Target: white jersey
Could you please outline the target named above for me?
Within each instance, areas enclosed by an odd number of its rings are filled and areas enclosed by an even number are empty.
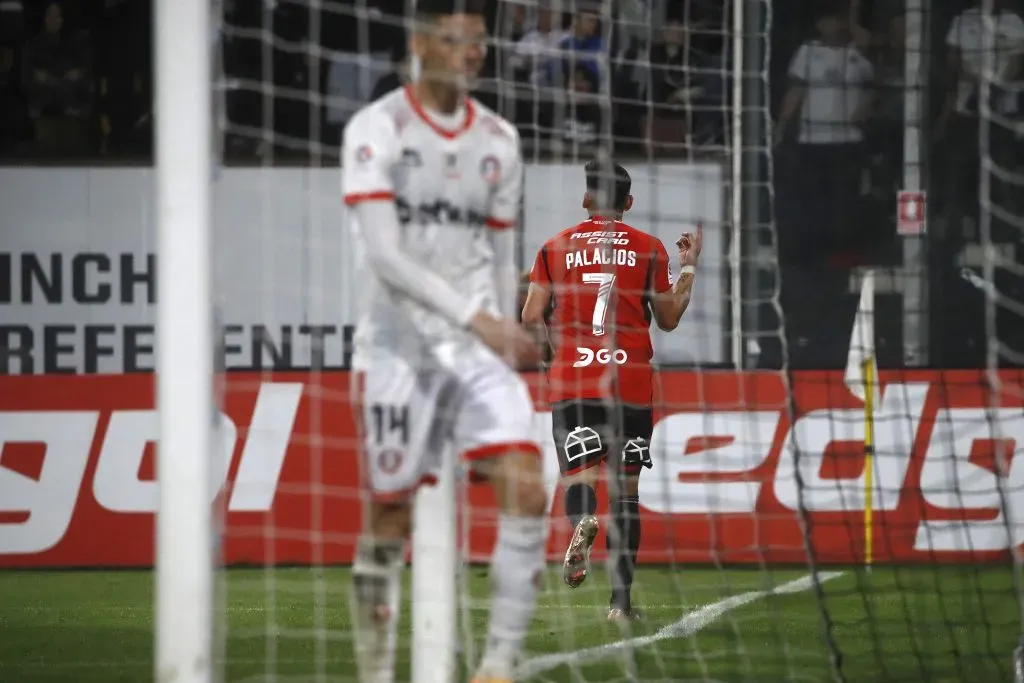
[[[344,129],[342,186],[345,204],[351,206],[365,200],[395,199],[402,230],[402,248],[410,259],[437,274],[462,293],[471,293],[484,309],[498,314],[495,253],[488,232],[514,227],[518,218],[521,189],[521,156],[517,131],[510,123],[470,98],[448,122],[424,111],[410,86],[389,93],[357,112]],[[407,358],[429,354],[438,343],[469,341],[470,334],[436,312],[386,287],[366,264],[360,254],[361,272],[356,284],[360,306],[355,341],[357,359],[376,349],[397,353]],[[350,211],[351,224],[357,234],[374,227],[358,225]]]
[[[803,44],[792,59],[789,68],[789,76],[806,84],[806,92],[799,120],[799,142],[807,144],[837,144],[862,142],[864,133],[853,118],[865,98],[874,78],[873,67],[855,45],[833,46],[814,40]]]

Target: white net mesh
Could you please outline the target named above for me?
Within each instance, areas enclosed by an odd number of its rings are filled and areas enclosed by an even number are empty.
[[[918,562],[944,552],[971,561],[977,549],[909,538],[933,530],[905,511],[865,524],[864,410],[834,396],[841,380],[833,374],[789,373],[778,302],[777,236],[772,221],[768,124],[768,33],[771,3],[584,2],[556,6],[522,1],[497,3],[488,19],[494,37],[477,97],[518,127],[527,163],[520,231],[523,269],[550,235],[582,220],[583,162],[609,153],[632,173],[635,207],[626,220],[662,240],[671,255],[679,233],[701,222],[706,237],[694,299],[679,330],[654,334],[659,369],[652,448],[655,467],[640,479],[643,532],[633,602],[645,615],[625,633],[605,620],[609,586],[603,539],[596,542],[592,577],[576,591],[563,587],[557,565],[569,539],[542,376],[530,375],[537,403],[536,434],[544,445],[552,519],[547,572],[519,673],[541,681],[696,680],[966,680],[965,660],[988,667],[981,681],[1005,674],[1013,643],[992,633],[1007,575],[981,571],[964,582],[953,570],[850,570],[864,562],[868,535],[878,561]],[[248,359],[252,373],[230,380],[225,400],[290,415],[291,443],[277,475],[276,499],[267,514],[228,511],[227,557],[260,566],[227,574],[227,676],[247,680],[355,680],[351,627],[347,614],[349,570],[361,512],[356,430],[350,415],[350,340],[360,283],[354,280],[353,241],[338,210],[337,147],[346,122],[360,106],[410,79],[405,43],[408,21],[400,2],[241,3],[225,13],[224,156],[257,154],[264,168],[225,174],[220,183],[239,182],[252,199],[254,221],[229,227],[247,234],[245,252],[221,256],[220,295],[258,291]],[[491,492],[459,480],[459,613],[457,652],[460,679],[473,670],[484,644],[489,594],[485,563],[494,544],[496,512]],[[893,513],[903,499],[908,429],[917,430],[928,392],[910,380],[887,391],[878,413],[895,417],[876,426],[878,509]],[[409,677],[413,634],[402,626],[397,679]],[[955,654],[923,644],[933,620],[941,623]],[[257,282],[231,270],[238,258],[259,262]],[[953,633],[962,621],[983,632],[966,644]],[[609,527],[608,491],[598,486],[599,517]],[[421,606],[437,597],[417,584],[410,599]],[[422,552],[432,553],[430,527],[416,529]],[[234,494],[245,500],[246,478],[238,476]],[[851,443],[857,456],[845,458],[842,445]],[[253,470],[250,487],[267,473]]]
[[[761,352],[757,327],[746,329],[748,344],[734,344],[729,330],[747,325],[759,306],[773,302],[771,262],[743,261],[739,233],[731,233],[733,214],[750,227],[761,256],[773,249],[765,187],[768,149],[760,137],[735,150],[730,131],[743,122],[728,105],[743,83],[733,79],[733,59],[744,59],[733,25],[752,16],[758,21],[741,47],[757,50],[756,70],[746,75],[763,98],[767,85],[767,2],[737,19],[734,5],[711,3],[580,3],[498,2],[488,19],[493,39],[477,97],[519,128],[526,162],[519,265],[527,269],[545,239],[583,219],[584,161],[610,154],[632,174],[634,207],[625,220],[663,241],[675,266],[676,238],[701,223],[705,235],[699,283],[680,329],[654,335],[658,361],[664,368],[656,394],[655,468],[640,481],[644,527],[635,603],[646,615],[627,637],[605,622],[609,587],[603,539],[595,544],[595,575],[572,593],[560,583],[555,564],[545,580],[521,673],[539,680],[651,680],[752,675],[765,665],[780,678],[794,671],[788,648],[776,653],[746,642],[746,630],[768,627],[778,643],[793,642],[763,618],[741,610],[771,594],[776,583],[796,592],[811,588],[804,570],[778,577],[763,565],[767,549],[755,538],[737,546],[732,530],[721,538],[715,519],[724,512],[747,533],[757,528],[756,486],[702,483],[704,475],[749,472],[773,450],[773,429],[787,403],[778,372],[754,384],[726,369],[713,379],[684,369],[696,365],[727,368]],[[225,548],[236,560],[242,547],[262,570],[228,574],[228,675],[284,681],[294,674],[351,681],[355,676],[347,611],[348,563],[359,526],[357,443],[348,412],[349,332],[360,283],[353,281],[352,241],[338,212],[334,163],[343,126],[357,108],[409,79],[402,3],[240,4],[225,11],[222,129],[225,155],[257,153],[266,167],[255,172],[225,172],[250,188],[259,220],[232,228],[248,233],[246,260],[260,262],[261,282],[244,281],[229,269],[239,254],[223,255],[219,279],[222,297],[255,289],[267,335],[249,358],[253,369],[294,363],[302,375],[253,373],[251,388],[230,381],[226,400],[251,400],[257,383],[264,394],[301,383],[301,397],[273,511],[248,523],[230,522]],[[495,512],[490,491],[470,485],[460,497],[463,619],[459,663],[469,672],[480,653],[489,600],[484,566],[494,539]],[[552,508],[549,559],[560,562],[568,537],[542,378],[534,376],[538,436],[544,445]],[[711,568],[682,572],[676,563],[717,563],[754,560],[756,568],[732,573]],[[800,562],[804,539],[794,531],[774,551]],[[760,99],[747,108],[763,135],[769,115]],[[410,638],[402,635],[398,680],[408,676]],[[813,606],[796,620],[805,628],[817,629]],[[601,484],[599,514],[607,524],[608,492]],[[293,320],[298,309],[306,327],[273,325],[275,320]],[[766,346],[782,351],[778,332],[769,328]],[[260,606],[251,613],[232,613],[239,601]],[[747,178],[740,175],[739,162],[756,166]],[[281,568],[290,563],[312,564],[312,570]],[[737,181],[755,191],[744,198]]]

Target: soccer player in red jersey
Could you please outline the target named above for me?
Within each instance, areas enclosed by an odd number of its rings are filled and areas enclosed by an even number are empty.
[[[555,235],[542,246],[534,263],[522,316],[525,326],[546,326],[555,351],[548,376],[554,435],[565,494],[565,512],[575,530],[563,564],[563,578],[570,587],[580,586],[589,571],[589,555],[599,528],[595,487],[600,468],[608,453],[613,453],[608,470],[612,523],[606,538],[613,563],[612,592],[608,617],[616,621],[636,618],[629,598],[640,539],[638,480],[642,469],[652,467],[649,445],[653,430],[652,345],[649,328],[652,318],[662,330],[675,330],[689,303],[702,240],[701,227],[677,240],[681,276],[670,284],[668,253],[659,239],[621,221],[633,204],[630,175],[621,165],[593,160],[585,166],[587,189],[582,203],[590,218]]]

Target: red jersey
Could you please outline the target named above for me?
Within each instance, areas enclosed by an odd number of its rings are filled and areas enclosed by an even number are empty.
[[[601,218],[592,218],[562,232],[547,241],[538,253],[530,275],[530,280],[551,292],[554,313],[548,323],[555,351],[549,374],[549,400],[553,402],[575,399],[606,399],[610,388],[615,399],[628,404],[650,406],[653,400],[650,325],[652,317],[650,295],[670,289],[667,251],[659,239],[619,221]]]

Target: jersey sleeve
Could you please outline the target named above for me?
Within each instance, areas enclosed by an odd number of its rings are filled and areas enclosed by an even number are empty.
[[[499,314],[507,318],[514,318],[518,302],[518,292],[520,275],[517,267],[515,255],[518,242],[517,231],[509,229],[500,230],[496,229],[487,231],[495,258],[495,267],[496,289],[498,298],[497,307]]]
[[[789,77],[794,80],[805,83],[810,80],[810,49],[808,43],[803,43],[793,57],[789,65],[788,72]]]
[[[485,177],[491,174],[498,174],[498,184],[491,202],[489,214],[486,219],[487,226],[493,229],[504,229],[513,227],[519,223],[520,204],[522,193],[522,185],[523,167],[518,133],[511,129],[512,141],[509,153],[504,155],[504,162],[497,156],[485,156],[482,162],[481,173]]]
[[[668,254],[661,240],[655,239],[655,247],[651,288],[656,293],[662,293],[669,290],[672,286],[670,280],[670,266]]]
[[[393,123],[385,113],[374,108],[363,110],[355,115],[345,128],[342,152],[342,189],[345,204],[351,206],[364,201],[394,199],[394,189],[391,173],[399,154]]]
[[[550,290],[553,284],[549,260],[549,245],[545,244],[538,252],[529,274],[529,281]]]

